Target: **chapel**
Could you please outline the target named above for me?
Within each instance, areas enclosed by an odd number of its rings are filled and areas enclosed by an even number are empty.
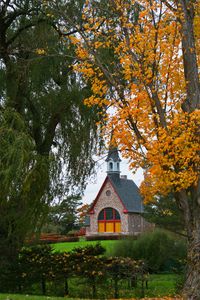
[[[118,234],[133,235],[137,235],[150,228],[153,225],[146,221],[142,215],[144,211],[142,198],[140,194],[139,189],[133,180],[127,179],[127,175],[120,176],[120,163],[121,161],[117,147],[110,147],[106,160],[107,166],[107,175],[95,199],[91,205],[86,218],[86,235]]]

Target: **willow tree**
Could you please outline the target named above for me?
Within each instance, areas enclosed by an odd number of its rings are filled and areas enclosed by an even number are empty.
[[[50,12],[47,1],[6,0],[0,2],[0,254],[1,271],[4,263],[10,261],[16,254],[16,249],[22,245],[27,233],[39,229],[47,212],[49,203],[53,198],[65,195],[74,188],[83,188],[86,179],[91,172],[94,164],[92,156],[98,142],[96,127],[97,115],[97,109],[89,109],[83,105],[83,98],[90,95],[90,90],[80,82],[80,78],[74,73],[71,67],[75,60],[73,47],[66,43],[65,37],[71,34],[69,25],[66,20],[65,25],[69,27],[69,32],[61,33],[58,25],[60,20]],[[82,7],[77,5],[73,7],[77,23]],[[63,8],[67,11],[70,1],[62,1]]]
[[[139,1],[131,0],[102,1],[88,0],[84,8],[84,12],[82,17],[83,23],[78,35],[71,36],[71,41],[77,48],[76,52],[80,62],[75,67],[91,85],[93,94],[85,99],[85,103],[89,106],[97,105],[105,110],[104,118],[108,123],[104,131],[109,134],[113,130],[113,136],[124,156],[129,159],[131,168],[136,169],[141,166],[145,171],[145,178],[141,188],[145,201],[153,201],[155,195],[166,195],[170,193],[174,196],[183,216],[188,238],[188,265],[187,276],[184,288],[184,295],[189,299],[198,299],[200,287],[200,212],[199,149],[199,134],[200,118],[199,109],[200,99],[197,57],[199,50],[197,42],[199,37],[198,18],[199,3],[195,1],[144,0]]]

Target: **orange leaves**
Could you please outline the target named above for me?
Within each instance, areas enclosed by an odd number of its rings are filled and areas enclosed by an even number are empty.
[[[196,111],[189,115],[185,113],[177,114],[168,126],[167,130],[163,129],[159,129],[159,140],[153,142],[147,154],[147,159],[150,166],[146,172],[146,177],[141,189],[146,201],[150,201],[154,194],[158,193],[167,194],[170,190],[179,191],[182,189],[186,189],[193,185],[197,184],[199,174],[200,158],[199,154],[200,148],[199,128],[200,128],[200,111]],[[151,189],[151,195],[149,192]]]
[[[80,43],[80,39],[75,36],[71,35],[70,37],[69,35],[69,38],[72,44],[76,45],[76,44]]]
[[[76,52],[77,55],[80,59],[85,60],[88,58],[89,58],[89,54],[87,50],[88,49],[86,49],[83,47],[79,47],[81,46],[77,47]]]

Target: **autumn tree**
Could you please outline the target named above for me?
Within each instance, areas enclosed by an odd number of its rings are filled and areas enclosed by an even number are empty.
[[[132,170],[142,167],[145,171],[145,179],[141,186],[141,191],[146,202],[151,201],[158,193],[164,195],[172,193],[182,214],[188,237],[188,265],[187,276],[183,293],[188,299],[195,299],[199,298],[200,282],[200,220],[199,141],[199,132],[200,120],[199,107],[200,97],[197,59],[199,52],[198,40],[199,36],[198,20],[199,2],[190,0],[185,1],[153,0],[115,0],[101,1],[87,0],[85,4],[81,27],[76,27],[80,33],[70,37],[72,44],[76,46],[76,53],[79,59],[74,69],[81,74],[85,80],[91,84],[93,94],[85,99],[85,104],[93,107],[97,105],[104,110],[104,121],[108,124],[104,127],[106,136],[113,129],[113,138],[125,157],[129,159]]]
[[[80,77],[75,74],[71,67],[76,60],[73,47],[66,39],[74,30],[66,19],[65,26],[69,30],[62,34],[59,29],[60,20],[50,9],[47,1],[23,0],[1,0],[0,5],[0,261],[1,275],[4,276],[3,271],[8,272],[10,262],[15,259],[17,249],[21,247],[27,234],[35,230],[39,230],[47,215],[49,204],[54,198],[66,196],[73,188],[81,190],[94,165],[92,155],[96,147],[97,139],[97,127],[95,123],[98,119],[97,108],[88,109],[83,103],[83,99],[90,94],[90,89],[80,83]],[[72,7],[78,21],[82,7],[77,4]],[[67,14],[70,1],[62,1],[61,3]]]
[[[90,205],[86,203],[87,204],[82,204],[81,206],[77,208],[77,212],[80,226],[81,225],[84,226],[86,216],[87,216],[90,206]]]

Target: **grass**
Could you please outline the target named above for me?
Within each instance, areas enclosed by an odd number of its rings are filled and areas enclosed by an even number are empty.
[[[179,275],[173,274],[152,274],[149,276],[148,289],[145,288],[145,296],[150,298],[157,297],[170,296],[172,297],[176,295],[176,281]],[[127,280],[124,280],[119,283],[119,298],[123,299],[135,298],[140,299],[141,293],[141,283],[139,282],[137,288],[132,288],[128,287],[128,283]],[[78,282],[75,278],[70,284],[71,295],[78,298],[81,294],[85,298],[90,298],[91,294],[90,287],[85,281],[81,282],[79,278]],[[110,286],[108,290],[109,285],[99,284],[97,286],[97,293],[98,299],[103,298],[109,299],[113,299],[114,293],[113,287]]]
[[[176,281],[178,277],[178,275],[174,274],[152,274],[150,277],[148,285],[149,285],[149,287],[145,292],[145,296],[148,297],[155,297],[155,294],[157,297],[164,296],[172,296],[176,295]]]
[[[16,294],[0,294],[0,300],[62,300],[65,298],[61,297],[57,297],[41,296],[28,295]],[[71,300],[74,298],[67,298],[67,300]]]
[[[65,252],[65,251],[68,252],[75,248],[80,247],[85,247],[88,245],[95,245],[99,242],[97,241],[88,241],[82,240],[78,242],[70,242],[58,243],[52,244],[53,249],[56,251]],[[112,255],[112,251],[115,246],[121,241],[119,240],[104,240],[100,241],[101,245],[106,249],[106,255]]]

